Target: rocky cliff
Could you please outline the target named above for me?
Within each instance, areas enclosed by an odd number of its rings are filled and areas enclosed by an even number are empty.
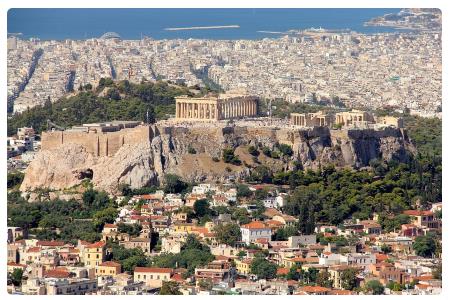
[[[167,173],[178,174],[188,181],[205,181],[213,182],[230,178],[241,179],[248,175],[253,167],[262,164],[269,166],[273,171],[292,169],[295,161],[305,168],[316,168],[321,165],[333,164],[337,167],[347,167],[360,168],[368,165],[372,158],[406,160],[409,153],[416,153],[403,129],[388,128],[381,130],[330,130],[326,128],[302,129],[285,128],[279,129],[250,126],[243,127],[222,125],[214,126],[206,125],[193,127],[154,125],[150,128],[152,135],[137,144],[124,144],[114,155],[98,157],[79,144],[67,143],[50,150],[42,150],[30,164],[21,187],[21,191],[32,191],[38,188],[48,188],[54,190],[61,190],[79,184],[85,178],[90,178],[95,187],[116,194],[119,183],[126,183],[135,188],[161,182]],[[274,149],[278,143],[291,145],[294,153],[288,160],[270,158],[261,153],[256,161],[247,151],[249,145]],[[239,167],[212,159],[222,157],[222,150],[227,147],[232,147],[243,163]]]

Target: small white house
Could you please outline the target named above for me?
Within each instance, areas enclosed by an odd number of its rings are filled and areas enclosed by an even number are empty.
[[[248,244],[252,243],[259,239],[267,239],[269,242],[271,239],[271,234],[272,236],[271,228],[262,222],[258,221],[253,221],[253,222],[241,226],[241,229],[242,241]]]

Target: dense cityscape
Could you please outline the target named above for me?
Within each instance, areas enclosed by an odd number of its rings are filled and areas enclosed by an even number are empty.
[[[256,40],[154,39],[127,40],[112,32],[87,40],[55,40],[23,39],[13,33],[7,38],[8,137],[7,142],[8,192],[7,289],[10,294],[31,295],[436,295],[442,293],[442,157],[441,146],[442,68],[441,15],[436,10],[407,9],[367,21],[369,25],[415,29],[403,32],[364,34],[349,30],[306,29],[290,31],[280,37]]]
[[[402,110],[408,108],[413,113],[425,116],[439,116],[441,109],[441,33],[382,34],[368,35],[349,32],[342,33],[322,30],[306,30],[297,35],[274,39],[226,41],[202,40],[121,40],[117,34],[111,33],[97,39],[78,41],[25,41],[10,37],[8,44],[8,96],[14,104],[14,112],[21,112],[48,99],[55,101],[68,92],[76,93],[80,85],[95,84],[102,77],[139,82],[144,79],[150,80],[163,79],[192,86],[201,84],[204,78],[225,90],[244,88],[250,93],[265,98],[278,98],[290,102],[330,101],[336,97],[349,107],[370,108],[389,107]]]

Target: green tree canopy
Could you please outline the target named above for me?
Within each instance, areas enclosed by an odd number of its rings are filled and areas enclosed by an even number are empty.
[[[221,223],[214,227],[214,231],[216,236],[216,239],[221,243],[226,244],[230,246],[235,246],[236,242],[241,240],[241,233],[239,225],[235,223],[229,223],[223,224]]]
[[[366,286],[367,291],[371,292],[374,295],[380,295],[384,294],[384,286],[377,280],[370,280],[370,281],[366,283],[365,288]]]
[[[272,279],[276,277],[277,268],[278,268],[276,264],[269,261],[264,258],[259,257],[254,259],[253,260],[250,267],[251,269],[251,273],[257,276],[258,278],[263,279]]]
[[[436,242],[434,238],[430,235],[427,235],[423,236],[417,236],[413,244],[413,249],[415,250],[416,254],[420,256],[429,258],[430,257],[435,253],[437,247],[436,246]]]
[[[166,174],[165,177],[165,181],[164,192],[167,193],[180,193],[184,191],[188,186],[181,178],[180,176],[173,174]]]

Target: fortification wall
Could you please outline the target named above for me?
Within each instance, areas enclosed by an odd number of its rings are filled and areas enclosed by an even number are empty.
[[[97,133],[93,132],[74,132],[66,131],[42,132],[41,143],[42,150],[52,150],[57,148],[64,144],[74,144],[83,146],[87,152],[91,153],[96,156],[112,156],[125,144],[133,145],[141,143],[145,141],[150,141],[154,136],[152,128],[149,126],[140,126],[133,128],[127,128],[114,132],[101,132]]]

